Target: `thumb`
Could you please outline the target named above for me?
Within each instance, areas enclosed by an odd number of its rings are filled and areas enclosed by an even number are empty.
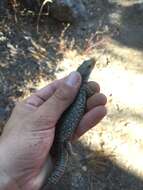
[[[77,93],[81,83],[81,77],[79,73],[77,72],[72,72],[60,85],[52,96],[45,102],[40,106],[38,111],[40,114],[40,115],[44,114],[52,123],[56,124],[58,120],[62,114],[66,109],[73,101]]]

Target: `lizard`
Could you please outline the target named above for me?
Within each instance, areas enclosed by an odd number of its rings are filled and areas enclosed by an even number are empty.
[[[59,120],[57,125],[59,126],[56,128],[54,142],[52,146],[52,150],[56,158],[55,163],[54,169],[49,177],[47,175],[46,177],[43,184],[41,189],[42,189],[46,190],[49,185],[57,183],[63,175],[65,171],[68,161],[69,156],[72,154],[71,149],[71,144],[72,138],[85,112],[86,106],[87,98],[93,95],[94,93],[93,91],[87,84],[88,79],[92,70],[93,70],[95,64],[95,60],[96,59],[92,58],[90,59],[85,61],[78,67],[77,72],[79,72],[81,76],[81,85],[78,93],[76,97],[73,102],[63,114]]]

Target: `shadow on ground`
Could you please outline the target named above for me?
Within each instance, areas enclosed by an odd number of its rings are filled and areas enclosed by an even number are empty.
[[[130,189],[138,190],[142,190],[143,186],[143,179],[142,179],[134,174],[127,171],[112,161],[111,160],[113,159],[113,155],[108,155],[110,156],[105,155],[104,152],[95,152],[86,147],[83,144],[80,143],[76,144],[75,151],[78,152],[78,153],[75,159],[72,159],[72,161],[68,167],[64,177],[62,179],[57,185],[50,188],[52,190],[60,190],[58,189],[67,190],[120,190],[132,190]]]
[[[143,3],[133,3],[132,5],[126,6],[121,6],[121,5],[117,7],[118,10],[116,16],[120,21],[117,23],[115,20],[116,24],[114,25],[116,25],[119,31],[119,35],[114,37],[114,39],[118,41],[122,44],[129,47],[139,50],[142,50],[143,48],[143,10]]]

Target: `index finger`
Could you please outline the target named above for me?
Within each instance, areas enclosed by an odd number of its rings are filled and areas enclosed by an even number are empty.
[[[53,82],[49,84],[41,89],[37,90],[36,92],[26,99],[26,103],[35,107],[39,107],[42,104],[48,99],[52,96],[58,87],[63,81],[64,79],[65,81],[65,78],[61,78],[63,79],[56,80]]]

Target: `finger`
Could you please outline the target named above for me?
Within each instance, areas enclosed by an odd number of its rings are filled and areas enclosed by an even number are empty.
[[[41,89],[36,91],[36,92],[26,99],[26,103],[29,105],[36,107],[38,107],[42,104],[51,96],[52,96],[58,87],[63,81],[64,79],[65,81],[66,77],[63,78],[55,81]],[[100,88],[98,84],[94,82],[89,82],[89,85],[93,87],[92,88],[96,89],[95,90],[95,92],[101,91],[100,90]]]
[[[52,118],[56,123],[58,119],[59,119],[61,115],[66,109],[73,101],[77,93],[81,83],[81,77],[79,73],[78,72],[74,72],[70,74],[65,81],[63,81],[52,96],[39,107],[38,114],[43,114],[48,116],[46,117],[48,117]]]
[[[88,111],[94,108],[95,107],[96,107],[100,105],[105,105],[107,103],[107,99],[105,95],[101,93],[97,93],[95,94],[88,99],[87,102],[87,111]]]
[[[91,88],[94,93],[99,93],[100,92],[100,88],[99,84],[93,81],[91,81],[86,84]]]
[[[87,113],[85,115],[81,121],[78,128],[77,129],[75,134],[73,138],[73,140],[76,140],[78,138],[90,129],[96,125],[103,119],[107,112],[106,108],[104,107],[106,106],[98,106],[91,110]]]
[[[58,87],[62,82],[64,79],[65,81],[65,78],[61,78],[63,79],[57,80],[55,81],[41,89],[36,91],[36,92],[26,99],[26,103],[35,107],[39,107],[42,104],[50,97],[52,96]]]

